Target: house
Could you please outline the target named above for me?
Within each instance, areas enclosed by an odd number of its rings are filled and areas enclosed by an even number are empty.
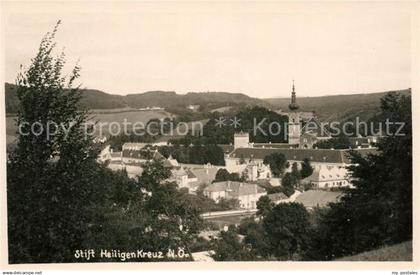
[[[224,181],[222,182],[217,182],[213,183],[204,189],[203,194],[207,197],[212,199],[217,202],[221,199],[237,199],[239,202],[241,208],[246,209],[256,209],[256,204],[260,197],[267,194],[265,190],[261,187],[256,184],[246,183],[242,182],[228,181]]]
[[[344,166],[330,165],[322,165],[316,167],[313,172],[309,177],[302,179],[302,184],[304,184],[319,188],[325,188],[351,186],[350,179],[347,170]]]
[[[163,161],[166,159],[155,149],[146,148],[144,149],[133,149],[129,148],[129,149],[123,147],[122,156],[122,162],[126,164],[139,163],[143,163],[149,160],[158,160]]]
[[[192,173],[190,169],[182,167],[175,167],[170,171],[172,172],[172,176],[170,177],[168,181],[174,181],[178,184],[178,188],[187,188],[190,194],[191,193],[195,193],[200,184],[198,180],[198,179],[194,173]]]
[[[161,161],[164,167],[172,169],[179,166],[178,162],[170,157],[167,159],[160,154],[157,150],[146,147],[147,143],[125,143],[122,147],[122,152],[114,152],[108,148],[104,148],[101,158],[105,158],[109,161],[108,168],[115,171],[121,170],[125,170],[130,178],[134,178],[142,174],[143,170],[142,165],[148,161]]]

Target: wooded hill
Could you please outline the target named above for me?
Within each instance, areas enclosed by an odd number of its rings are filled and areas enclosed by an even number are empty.
[[[251,105],[264,106],[268,107],[269,104],[263,100],[249,97],[249,96],[239,93],[215,92],[207,92],[180,94],[170,91],[151,91],[143,93],[126,95],[127,96],[115,95],[109,94],[99,90],[89,89],[82,89],[83,97],[81,104],[88,109],[107,109],[124,108],[128,107],[135,108],[150,107],[155,106],[168,108],[173,107],[184,107],[197,104],[203,107],[218,108],[226,106],[245,105]],[[16,113],[19,103],[16,94],[16,85],[7,83],[5,85],[6,109],[6,113]]]
[[[287,111],[290,98],[273,98],[263,99],[253,98],[240,93],[214,92],[205,92],[181,94],[170,91],[151,91],[143,93],[126,95],[126,96],[108,94],[102,91],[90,89],[82,89],[83,94],[82,105],[88,109],[138,108],[155,106],[164,107],[175,112],[176,108],[182,109],[191,104],[196,104],[201,106],[200,111],[207,111],[218,108],[228,106],[262,106],[274,110],[280,110]],[[298,97],[298,103],[302,111],[315,111],[318,117],[322,121],[344,121],[351,120],[357,116],[362,120],[367,120],[377,114],[380,109],[380,98],[384,96],[387,92],[377,93],[342,95],[312,97]],[[16,113],[19,103],[16,95],[16,87],[12,84],[6,83],[5,87],[6,109],[6,113]],[[411,94],[411,89],[394,91],[408,95]]]
[[[362,120],[367,120],[380,112],[380,99],[388,92],[372,93],[367,94],[367,93],[344,95],[323,96],[315,97],[298,97],[297,101],[302,111],[315,111],[318,118],[322,121],[326,121],[330,122],[335,121],[344,121],[351,120],[357,116]],[[266,101],[276,109],[280,109],[284,111],[288,111],[288,106],[290,102],[290,98],[267,98]],[[394,91],[400,93],[407,95],[411,95],[411,89],[407,89]]]

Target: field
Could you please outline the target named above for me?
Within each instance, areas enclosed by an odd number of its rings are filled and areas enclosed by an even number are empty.
[[[338,259],[335,261],[412,261],[413,255],[412,245],[412,241],[408,241],[396,245],[388,246],[375,250],[359,254]]]
[[[116,131],[116,127],[110,128],[109,125],[110,124],[122,126],[125,120],[127,124],[127,128],[130,128],[129,125],[137,122],[146,125],[147,122],[152,119],[159,119],[167,117],[172,117],[172,114],[165,111],[151,111],[129,110],[124,109],[112,110],[112,109],[105,112],[101,111],[92,113],[92,117],[90,121],[95,122],[97,121],[103,124],[102,129],[102,135],[108,135],[111,128],[112,132]],[[8,137],[7,141],[8,143],[13,140],[12,136],[16,136],[17,128],[15,120],[16,120],[16,116],[7,116],[6,119],[6,134]],[[99,135],[99,126],[98,129],[95,133],[96,136]]]

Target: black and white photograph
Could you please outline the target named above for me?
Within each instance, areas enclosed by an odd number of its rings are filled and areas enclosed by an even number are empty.
[[[1,241],[3,270],[17,271],[28,264],[35,273],[46,263],[60,269],[68,266],[109,264],[109,270],[132,264],[140,270],[147,261],[156,267],[165,262],[172,266],[215,267],[222,263],[251,263],[257,268],[266,265],[278,270],[284,265],[311,263],[321,268],[331,263],[346,267],[366,263],[385,264],[389,274],[416,274],[415,235],[415,181],[413,177],[413,115],[416,105],[412,104],[415,49],[413,41],[418,5],[416,1],[20,1],[1,1],[2,135],[2,200]]]

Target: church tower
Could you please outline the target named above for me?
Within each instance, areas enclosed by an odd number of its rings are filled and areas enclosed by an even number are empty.
[[[288,114],[288,143],[291,144],[299,144],[300,142],[301,131],[300,118],[299,106],[297,103],[294,81],[293,79],[292,92],[291,102],[289,105],[290,112]]]

